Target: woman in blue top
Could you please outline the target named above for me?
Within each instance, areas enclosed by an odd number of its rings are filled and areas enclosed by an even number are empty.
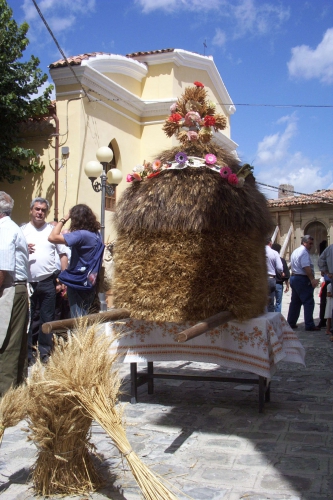
[[[53,243],[62,243],[71,248],[71,257],[69,267],[59,275],[59,281],[67,285],[67,294],[70,307],[71,317],[76,317],[88,314],[94,299],[96,290],[96,281],[102,258],[104,248],[99,231],[100,225],[91,209],[86,204],[78,204],[72,208],[66,217],[61,219],[54,228],[49,237],[49,241]],[[61,231],[68,220],[71,220],[69,232],[61,235]]]

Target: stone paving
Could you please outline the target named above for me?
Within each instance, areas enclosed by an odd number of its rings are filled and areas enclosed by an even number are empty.
[[[127,432],[133,448],[147,465],[178,488],[178,498],[184,500],[189,497],[198,500],[325,500],[333,498],[333,372],[333,346],[324,332],[304,332],[304,325],[300,322],[299,336],[306,350],[306,368],[292,363],[280,363],[271,385],[271,402],[266,404],[264,414],[258,414],[258,386],[240,385],[236,383],[198,382],[155,379],[155,394],[148,395],[145,385],[139,389],[139,403],[135,405],[128,404],[126,408]],[[35,461],[36,447],[26,441],[23,421],[17,428],[6,429],[0,453],[0,494],[2,500],[31,500],[34,496],[29,478],[30,468]],[[142,498],[136,483],[110,440],[98,425],[93,424],[93,438],[101,461],[100,466],[105,474],[105,487],[89,496],[65,497],[80,500],[94,499],[135,500]],[[229,374],[233,376],[236,372],[213,365],[184,362],[171,362],[161,364],[167,369],[186,374]],[[124,401],[129,401],[129,375],[127,366],[122,366]],[[290,294],[284,296],[283,314],[287,313]],[[318,317],[318,297],[314,316]]]

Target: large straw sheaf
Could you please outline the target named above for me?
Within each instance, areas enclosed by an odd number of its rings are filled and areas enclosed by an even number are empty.
[[[82,495],[95,490],[103,483],[101,477],[96,469],[89,452],[92,448],[90,441],[90,433],[92,418],[84,413],[74,398],[61,396],[49,391],[50,375],[49,369],[37,361],[28,380],[28,422],[29,430],[28,439],[34,442],[38,450],[38,456],[33,468],[32,479],[36,493],[43,496],[77,494]],[[59,354],[65,344],[59,339],[55,352]],[[68,366],[68,370],[74,367],[73,363]]]
[[[112,439],[115,445],[125,458],[146,500],[177,500],[177,498],[150,470],[140,459],[132,449],[127,437],[123,422],[123,406],[119,404],[118,400],[120,381],[115,365],[116,355],[110,353],[110,348],[114,339],[100,332],[98,325],[93,325],[87,329],[82,320],[75,332],[70,336],[67,345],[61,340],[56,343],[53,354],[46,369],[47,374],[46,393],[59,401],[70,401],[81,413],[87,420],[94,419],[100,424]]]
[[[225,310],[232,312],[238,320],[245,320],[263,313],[267,300],[267,275],[264,250],[266,237],[273,228],[265,197],[257,189],[253,175],[248,175],[242,188],[233,187],[217,172],[206,167],[194,168],[189,167],[181,170],[164,170],[157,176],[142,182],[133,182],[124,192],[116,210],[117,244],[115,248],[114,303],[116,307],[127,307],[131,312],[131,316],[138,319],[181,322],[191,320],[200,320]],[[240,170],[239,162],[221,148],[211,143],[208,150],[217,156],[217,165],[228,165],[235,174]],[[185,151],[187,155],[202,156],[205,147],[190,144]],[[161,163],[174,160],[178,147],[161,153]]]

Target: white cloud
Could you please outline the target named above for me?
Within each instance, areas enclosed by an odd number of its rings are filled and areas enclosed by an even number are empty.
[[[136,0],[136,3],[140,5],[144,13],[148,13],[159,9],[171,12],[182,9],[186,10],[195,11],[210,10],[219,8],[223,4],[225,0],[211,0],[204,2],[201,0]]]
[[[40,10],[49,25],[54,32],[58,33],[74,25],[79,14],[85,14],[95,10],[96,0],[41,0],[38,4]],[[32,29],[38,31],[42,28],[43,24],[35,7],[31,0],[24,0],[22,7],[26,21],[29,23]]]
[[[218,46],[218,47],[222,47],[225,45],[226,41],[226,36],[225,32],[218,28],[215,31],[215,35],[212,41],[212,44]]]
[[[322,83],[329,84],[333,83],[333,28],[331,28],[326,31],[322,40],[315,49],[313,49],[306,45],[297,46],[291,49],[292,56],[289,62],[287,63],[290,76],[298,78],[302,78],[307,80],[312,79],[319,79]]]
[[[290,10],[274,3],[261,3],[257,4],[254,0],[242,0],[236,5],[230,6],[232,14],[235,19],[237,24],[235,37],[239,38],[244,36],[248,33],[262,35],[270,32],[274,27],[275,29],[290,17]]]
[[[232,28],[234,32],[234,38],[239,38],[248,34],[261,35],[268,33],[277,28],[290,17],[290,9],[282,7],[274,2],[268,3],[263,3],[257,0],[239,0],[231,2],[228,0],[210,0],[206,1],[198,0],[135,0],[145,14],[159,9],[170,13],[176,11],[185,10],[195,12],[209,11],[216,10],[219,16],[228,18],[228,23]],[[214,44],[219,46],[219,43]]]
[[[256,159],[254,163],[256,166],[255,173],[257,181],[272,186],[278,186],[281,184],[290,184],[294,186],[295,191],[307,193],[311,193],[318,189],[328,188],[332,181],[332,171],[324,172],[320,160],[316,159],[312,160],[304,155],[299,151],[292,151],[292,140],[298,132],[297,123],[297,118],[296,113],[282,117],[276,123],[285,125],[284,131],[266,136],[258,145]],[[277,198],[277,191],[267,190],[263,187],[262,188],[268,198]]]

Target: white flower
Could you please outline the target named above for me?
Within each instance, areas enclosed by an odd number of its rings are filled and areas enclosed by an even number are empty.
[[[137,165],[133,168],[133,172],[142,173],[145,169],[146,168],[142,165]]]

